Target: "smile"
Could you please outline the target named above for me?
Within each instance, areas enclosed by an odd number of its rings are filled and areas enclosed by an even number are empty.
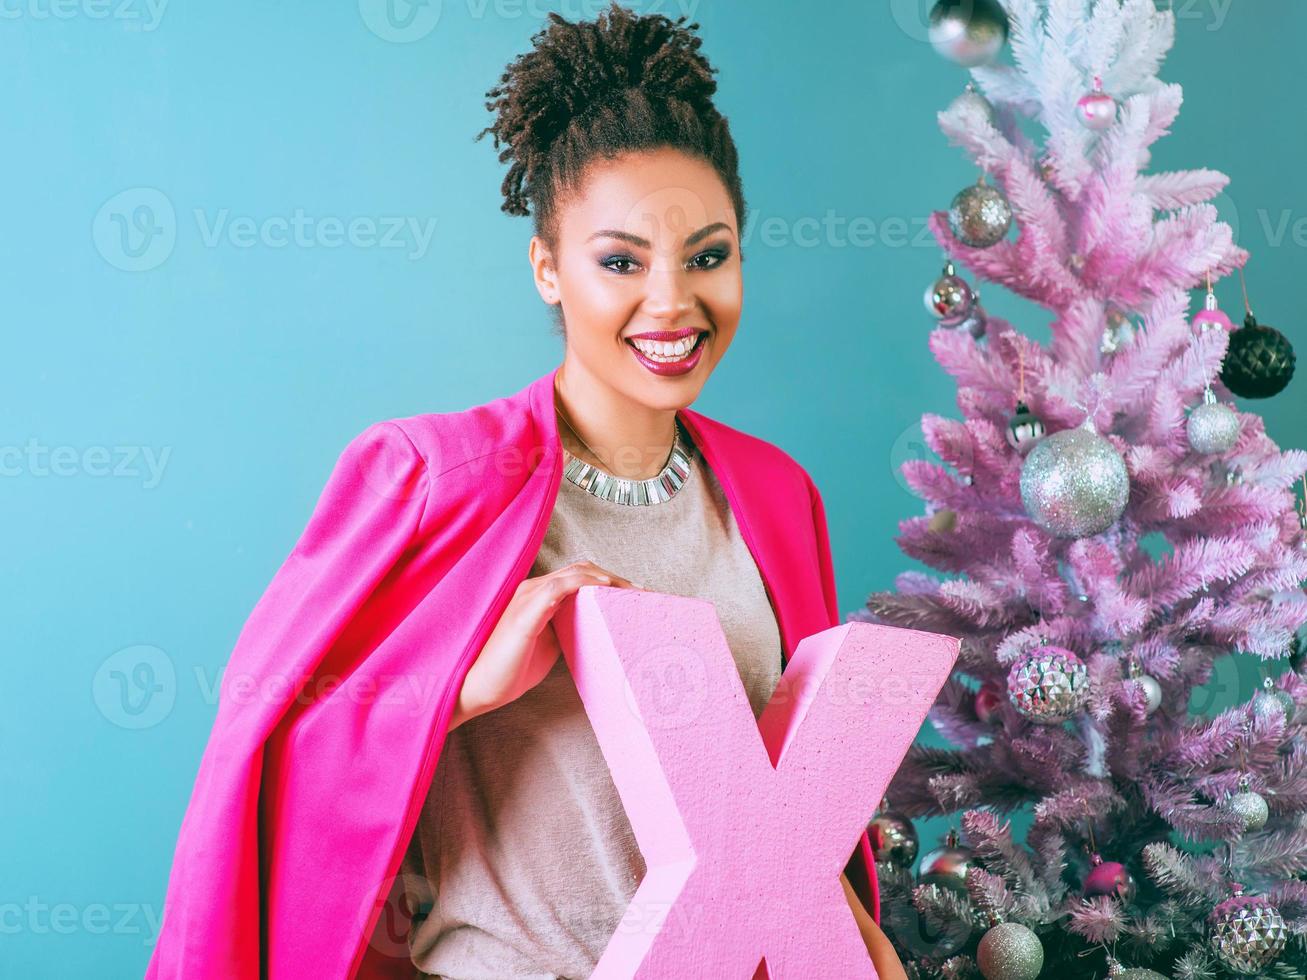
[[[691,334],[674,340],[663,340],[644,337],[625,338],[637,360],[651,372],[664,376],[684,374],[693,369],[700,360],[708,331],[696,331]]]

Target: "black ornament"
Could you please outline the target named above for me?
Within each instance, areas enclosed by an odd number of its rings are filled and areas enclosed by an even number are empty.
[[[1230,334],[1227,351],[1221,370],[1221,380],[1232,393],[1244,398],[1264,398],[1273,396],[1283,390],[1293,376],[1295,365],[1295,355],[1289,340],[1279,331],[1271,326],[1259,324],[1251,312],[1246,315],[1243,327]]]

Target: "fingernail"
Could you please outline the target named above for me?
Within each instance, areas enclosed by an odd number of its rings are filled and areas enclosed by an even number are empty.
[[[611,584],[612,580],[609,576],[599,575],[598,578],[605,584]]]

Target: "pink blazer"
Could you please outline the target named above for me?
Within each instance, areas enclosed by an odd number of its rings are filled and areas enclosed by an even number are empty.
[[[553,370],[516,393],[460,412],[422,414],[373,423],[344,447],[301,535],[240,632],[222,680],[218,709],[176,845],[159,937],[145,976],[150,980],[412,977],[398,870],[429,788],[464,676],[539,550],[560,484],[562,456],[553,405]],[[680,415],[722,485],[775,608],[787,660],[801,638],[840,623],[822,500],[807,473],[782,450],[687,408]],[[873,914],[878,907],[872,847],[864,832],[847,868],[851,882]]]

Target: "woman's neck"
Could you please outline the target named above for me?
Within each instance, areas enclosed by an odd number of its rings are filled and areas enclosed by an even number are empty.
[[[556,377],[557,398],[565,421],[560,421],[558,428],[564,447],[573,455],[616,476],[629,479],[644,479],[657,475],[667,461],[675,436],[675,409],[654,409],[634,402],[574,364],[565,363]]]

